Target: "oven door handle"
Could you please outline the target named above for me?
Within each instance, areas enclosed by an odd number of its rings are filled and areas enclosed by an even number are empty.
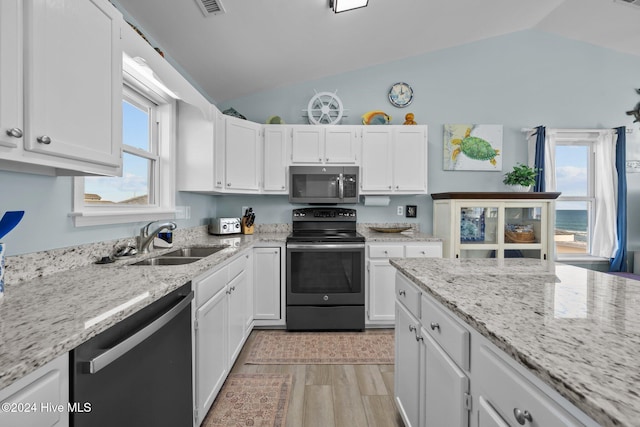
[[[180,301],[141,330],[100,354],[89,361],[83,362],[83,372],[93,374],[98,372],[131,350],[146,339],[166,325],[191,303],[194,297],[194,291],[184,296]]]
[[[322,243],[314,244],[305,244],[289,243],[285,246],[289,249],[363,249],[366,245],[363,243],[355,243],[333,244]]]

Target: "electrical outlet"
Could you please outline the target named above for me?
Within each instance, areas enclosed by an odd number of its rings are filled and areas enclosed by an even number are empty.
[[[400,216],[404,215],[404,207],[402,206],[397,206],[397,215]]]
[[[248,210],[248,206],[244,206],[243,205],[242,210],[240,217],[244,216],[247,210]]]

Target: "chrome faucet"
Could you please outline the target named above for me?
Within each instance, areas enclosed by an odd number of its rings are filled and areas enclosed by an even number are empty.
[[[151,245],[151,243],[160,231],[167,229],[168,230],[175,230],[178,226],[173,222],[169,222],[158,225],[158,226],[153,232],[149,233],[149,227],[158,221],[152,221],[144,226],[140,229],[140,233],[137,240],[138,252],[144,254],[149,253],[149,248]]]

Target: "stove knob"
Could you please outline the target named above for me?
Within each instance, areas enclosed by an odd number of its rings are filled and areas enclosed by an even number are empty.
[[[328,301],[329,298],[328,295],[324,295],[323,298],[324,301]]]

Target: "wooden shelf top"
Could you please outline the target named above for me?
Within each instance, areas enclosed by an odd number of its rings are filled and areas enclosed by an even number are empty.
[[[543,199],[550,200],[557,199],[561,193],[559,192],[447,192],[443,193],[432,193],[431,196],[433,200],[462,199],[514,199],[537,200]]]

